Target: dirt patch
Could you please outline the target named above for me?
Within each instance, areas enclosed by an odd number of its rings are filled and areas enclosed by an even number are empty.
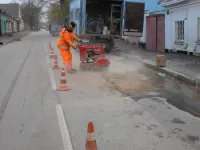
[[[110,82],[111,84],[115,86],[115,88],[124,94],[126,94],[130,96],[135,95],[137,93],[141,93],[151,91],[153,86],[152,85],[152,84],[148,82],[148,78],[145,76],[137,72],[133,72],[119,73],[114,73],[104,72],[106,73],[102,73],[102,75],[106,81]]]
[[[178,118],[176,118],[172,120],[172,123],[181,124],[186,124],[186,123]]]
[[[178,132],[182,132],[183,130],[179,128],[176,128],[173,130],[176,134]]]
[[[200,141],[200,138],[198,136],[188,135],[187,136],[186,140],[190,142],[190,143],[194,143],[193,144]]]
[[[157,136],[161,138],[165,137],[164,136],[162,132],[159,132],[155,134],[157,135]]]
[[[199,149],[200,147],[200,140],[199,136],[190,135],[186,135],[185,137],[180,138],[181,140],[190,144],[194,144],[195,148],[197,145],[197,149]]]
[[[151,100],[161,104],[165,105],[165,102],[161,99],[157,97],[152,97]]]
[[[14,41],[21,41],[21,37],[17,37],[12,40]]]

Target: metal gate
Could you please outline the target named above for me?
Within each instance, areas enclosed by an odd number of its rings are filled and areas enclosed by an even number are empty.
[[[146,19],[146,49],[152,51],[156,51],[156,17],[150,16],[149,15]]]
[[[158,15],[152,15],[147,17],[146,20],[146,49],[152,51],[157,51],[163,53],[165,52],[165,17],[164,15],[160,15],[156,14]]]
[[[165,16],[158,16],[157,19],[157,51],[163,53],[165,53]]]

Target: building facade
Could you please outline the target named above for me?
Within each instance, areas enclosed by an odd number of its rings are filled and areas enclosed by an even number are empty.
[[[0,10],[0,16],[1,26],[0,31],[0,35],[2,35],[6,34],[7,30],[7,18],[9,17]]]
[[[10,16],[16,21],[13,22],[17,22],[15,23],[14,24],[14,29],[13,29],[16,33],[16,31],[20,31],[24,30],[24,24],[21,16],[20,5],[20,4],[15,3],[13,4],[0,4],[0,9],[4,10],[5,13]],[[17,28],[16,25],[16,23],[17,24]],[[16,30],[17,29],[19,30]]]
[[[19,25],[18,20],[13,19],[12,30],[13,34],[14,32],[18,32],[19,30]]]
[[[191,1],[185,0],[162,0],[158,2],[161,6],[165,7],[165,15],[166,13],[165,22],[165,48],[169,50],[179,51],[183,51],[199,55],[200,53],[200,0],[189,0]]]
[[[10,34],[8,35],[10,35],[15,32],[16,32],[20,31],[18,30],[19,28],[18,20],[17,20],[13,18],[7,14],[5,13],[6,12],[0,9],[0,35]]]

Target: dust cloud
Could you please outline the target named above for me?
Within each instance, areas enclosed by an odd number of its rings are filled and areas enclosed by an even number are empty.
[[[144,65],[136,60],[131,59],[131,60],[122,57],[118,57],[110,56],[107,58],[110,60],[111,64],[107,72],[103,72],[102,75],[106,81],[110,83],[119,91],[124,94],[131,96],[137,93],[143,92],[147,92],[152,90],[152,86],[151,83],[148,82],[148,76],[145,75],[139,72],[145,68]]]
[[[137,60],[136,59],[132,60],[134,59],[129,59],[121,57],[108,56],[108,60],[109,59],[111,63],[108,70],[111,73],[121,73],[132,72],[136,72],[144,68],[144,65]]]

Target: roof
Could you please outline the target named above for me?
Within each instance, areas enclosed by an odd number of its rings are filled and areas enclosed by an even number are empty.
[[[185,2],[190,0],[158,0],[158,4],[160,4],[160,5],[165,7],[166,6],[172,5],[184,2]]]
[[[158,4],[160,4],[168,0],[158,0]]]
[[[3,14],[9,17],[9,18],[13,18],[12,19],[17,21],[19,19],[14,18],[7,14],[1,9],[0,10],[0,14]]]
[[[20,7],[19,4],[0,4],[0,9],[4,10],[4,12],[10,16],[16,18],[14,17],[18,18],[19,16],[19,11]]]

